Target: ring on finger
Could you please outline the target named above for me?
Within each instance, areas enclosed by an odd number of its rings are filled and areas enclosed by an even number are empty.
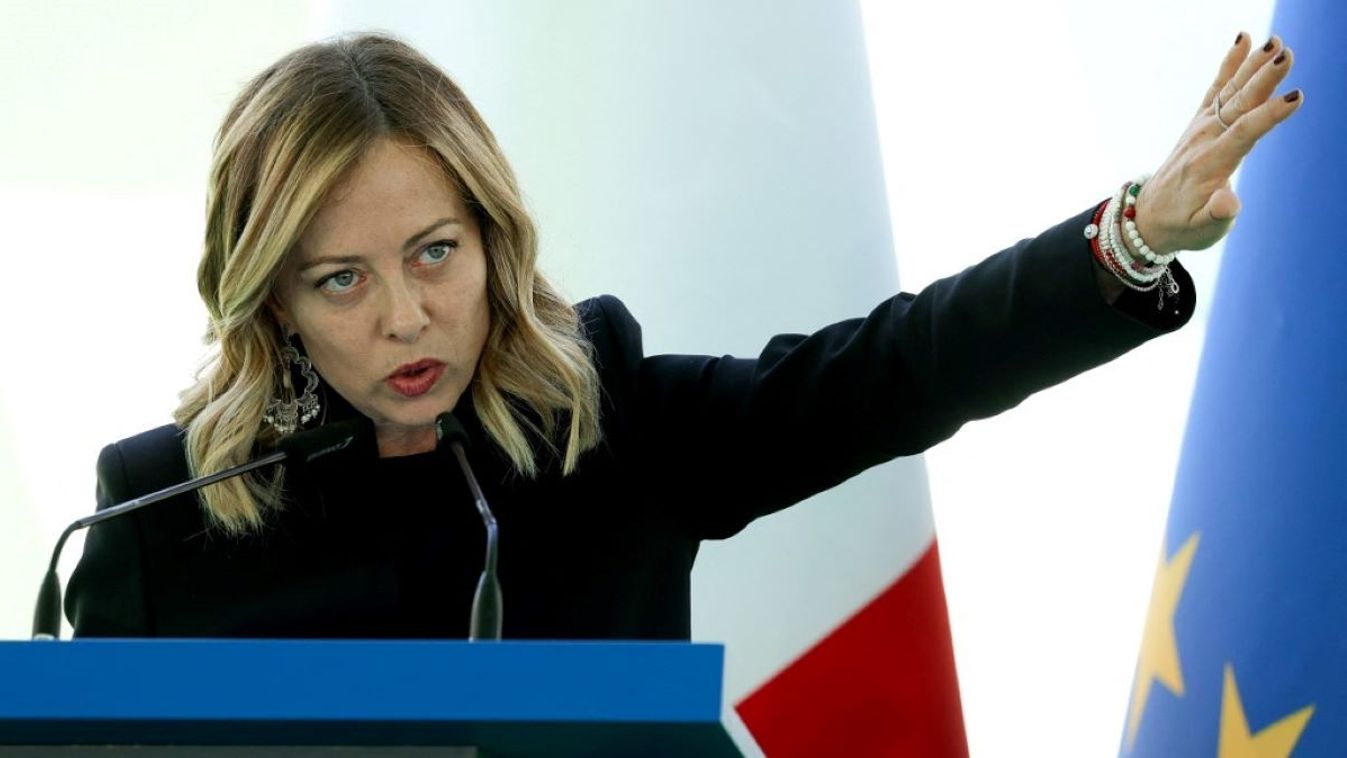
[[[1228,129],[1231,125],[1224,122],[1221,116],[1221,108],[1222,106],[1219,89],[1215,97],[1215,115],[1218,122],[1224,129]]]

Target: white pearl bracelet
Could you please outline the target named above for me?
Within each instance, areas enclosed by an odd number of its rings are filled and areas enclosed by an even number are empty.
[[[1099,244],[1102,250],[1112,263],[1115,276],[1128,287],[1140,291],[1149,291],[1158,286],[1158,281],[1167,270],[1167,266],[1161,265],[1138,268],[1133,257],[1123,246],[1119,238],[1120,230],[1118,223],[1119,211],[1124,190],[1120,189],[1106,206],[1100,224]]]
[[[1133,246],[1146,260],[1155,265],[1166,265],[1176,258],[1177,252],[1166,254],[1156,254],[1142,239],[1133,218],[1126,218],[1124,213],[1124,228]],[[1125,193],[1123,199],[1126,208],[1131,208],[1135,214],[1135,205],[1142,186],[1152,177],[1148,172],[1137,177]]]
[[[1112,197],[1096,209],[1093,219],[1084,229],[1084,236],[1091,241],[1095,262],[1111,272],[1117,280],[1130,289],[1143,292],[1158,291],[1157,310],[1164,310],[1167,298],[1178,298],[1180,287],[1167,264],[1175,259],[1176,254],[1158,255],[1142,242],[1132,223],[1131,237],[1147,254],[1146,259],[1150,265],[1142,265],[1126,246],[1121,235],[1125,233],[1118,220],[1125,217],[1122,209],[1131,209],[1135,217],[1135,198],[1139,193],[1141,185],[1150,175],[1143,175],[1138,181],[1125,183]]]

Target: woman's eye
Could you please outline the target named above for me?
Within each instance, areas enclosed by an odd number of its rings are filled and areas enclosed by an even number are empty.
[[[358,276],[356,272],[350,269],[341,271],[335,273],[322,279],[318,284],[318,288],[327,292],[335,294],[345,293],[354,287],[359,281]]]
[[[418,257],[418,262],[425,264],[433,264],[442,262],[449,257],[453,249],[459,245],[456,241],[448,240],[443,240],[432,244],[424,248]]]

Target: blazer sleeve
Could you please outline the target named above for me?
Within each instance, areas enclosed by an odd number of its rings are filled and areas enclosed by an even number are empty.
[[[635,466],[648,495],[680,513],[696,538],[723,538],[740,531],[750,520],[794,504],[889,459],[921,452],[953,435],[963,424],[1012,409],[1030,395],[1115,358],[1161,334],[1177,329],[1191,318],[1195,300],[1191,277],[1176,261],[1170,269],[1181,290],[1165,309],[1156,309],[1158,293],[1132,293],[1111,307],[1099,291],[1089,244],[1083,233],[1094,207],[1030,239],[1024,239],[955,275],[937,280],[916,294],[901,292],[879,304],[868,316],[832,324],[810,335],[784,334],[771,338],[756,358],[643,354],[639,325],[617,298],[600,297],[619,371],[627,385],[621,393],[635,427]]]
[[[82,557],[73,573],[67,589],[65,611],[74,628],[74,637],[153,637],[146,601],[142,536],[139,515],[132,513],[90,527],[86,538]],[[135,496],[131,491],[122,453],[118,444],[105,446],[98,458],[96,500],[99,511]]]

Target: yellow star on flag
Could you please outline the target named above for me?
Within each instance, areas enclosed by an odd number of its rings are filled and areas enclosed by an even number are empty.
[[[1218,750],[1218,758],[1287,758],[1297,743],[1314,709],[1313,705],[1307,706],[1267,727],[1255,735],[1251,734],[1237,686],[1232,666],[1228,662],[1225,667]]]
[[[1173,623],[1173,618],[1185,584],[1198,542],[1199,533],[1194,533],[1167,563],[1164,558],[1163,551],[1154,580],[1133,687],[1127,727],[1127,748],[1131,750],[1154,681],[1158,681],[1178,697],[1185,693]]]

